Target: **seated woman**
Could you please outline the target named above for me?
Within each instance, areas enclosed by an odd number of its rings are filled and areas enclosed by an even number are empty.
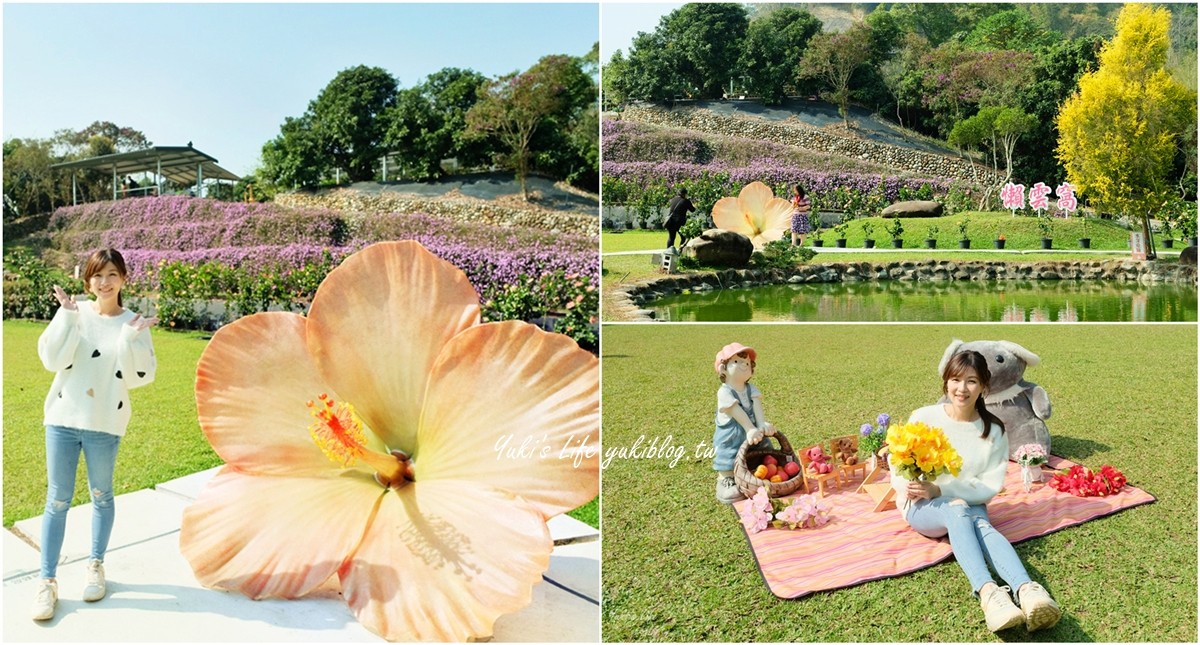
[[[931,481],[910,481],[898,475],[893,467],[892,485],[897,491],[898,507],[907,523],[920,534],[933,538],[948,536],[955,558],[969,579],[973,591],[980,600],[988,627],[993,633],[1024,623],[1029,631],[1051,627],[1059,620],[1062,611],[1042,586],[1031,580],[1013,547],[1004,536],[991,525],[985,504],[1003,488],[1008,459],[1008,443],[1003,423],[986,409],[984,399],[991,377],[984,356],[976,351],[964,351],[953,355],[943,371],[943,390],[950,402],[921,408],[913,412],[909,422],[921,422],[941,429],[962,458],[963,464],[957,476],[944,474]],[[988,571],[989,562],[1009,586],[998,586]]]

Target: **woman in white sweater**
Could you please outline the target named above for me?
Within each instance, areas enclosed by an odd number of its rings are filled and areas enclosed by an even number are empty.
[[[1061,610],[1041,585],[1032,581],[1014,549],[1004,536],[991,525],[986,508],[986,503],[1003,489],[1008,459],[1008,443],[1003,423],[986,409],[984,398],[989,386],[990,377],[985,358],[975,350],[956,353],[943,370],[943,391],[948,402],[920,408],[911,415],[910,422],[919,421],[942,430],[964,462],[958,476],[944,474],[931,481],[910,481],[898,475],[893,467],[892,484],[897,491],[898,506],[906,522],[922,535],[933,538],[948,536],[955,558],[966,574],[983,608],[988,629],[996,632],[1024,623],[1029,631],[1052,627],[1061,616]],[[989,562],[1009,586],[997,586],[988,569]]]
[[[76,469],[81,451],[85,458],[93,506],[91,555],[83,597],[88,602],[102,599],[106,592],[103,562],[114,520],[113,475],[119,443],[131,418],[129,390],[153,382],[156,365],[149,329],[158,319],[146,318],[123,308],[121,294],[128,272],[122,255],[113,249],[102,249],[91,255],[82,274],[85,287],[96,299],[76,301],[56,284],[53,291],[61,306],[38,341],[38,354],[45,368],[56,373],[44,405],[48,478],[47,500],[42,525],[41,558],[41,582],[34,602],[33,619],[46,620],[53,617],[58,595],[56,572],[65,532],[66,518],[74,494]]]

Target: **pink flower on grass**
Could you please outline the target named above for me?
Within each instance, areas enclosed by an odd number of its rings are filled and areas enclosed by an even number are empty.
[[[712,218],[717,228],[742,234],[749,238],[756,249],[760,249],[769,242],[780,239],[790,230],[792,204],[786,200],[775,196],[769,187],[758,180],[745,186],[737,198],[725,197],[717,201],[712,208]]]
[[[463,273],[414,242],[390,242],[367,247],[330,273],[316,293],[308,317],[287,313],[261,313],[222,327],[204,351],[197,370],[196,395],[200,426],[226,464],[184,514],[179,542],[200,583],[257,598],[304,596],[335,576],[353,614],[370,630],[390,640],[461,640],[490,636],[497,617],[528,605],[554,548],[545,520],[589,501],[598,494],[599,455],[560,459],[558,446],[598,433],[598,361],[567,338],[518,322],[480,324],[477,296]],[[527,438],[555,448],[550,458],[501,455],[497,449],[507,437],[507,445],[520,446]]]

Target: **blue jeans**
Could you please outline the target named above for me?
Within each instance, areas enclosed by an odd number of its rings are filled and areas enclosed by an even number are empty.
[[[1004,536],[992,526],[984,505],[967,505],[955,498],[939,497],[931,500],[920,500],[915,502],[908,512],[907,518],[911,527],[926,537],[937,538],[948,535],[951,547],[957,561],[966,574],[976,595],[985,583],[994,582],[988,570],[989,563],[1009,586],[1014,597],[1021,586],[1031,580],[1014,548]]]
[[[93,506],[91,559],[103,560],[112,530],[115,513],[113,493],[113,477],[120,437],[106,433],[47,425],[46,430],[46,444],[48,488],[41,538],[41,574],[43,578],[55,578],[64,537],[67,516],[74,495],[75,481],[80,452],[84,453]]]

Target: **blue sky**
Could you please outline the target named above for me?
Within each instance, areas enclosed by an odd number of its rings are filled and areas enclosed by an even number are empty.
[[[3,8],[3,138],[46,138],[61,128],[80,129],[99,119],[141,130],[155,145],[185,145],[189,141],[235,174],[249,174],[258,164],[263,144],[277,135],[285,116],[298,116],[339,71],[359,64],[385,68],[406,88],[445,67],[469,68],[490,77],[528,68],[545,54],[585,55],[599,38],[598,7],[593,3],[543,4],[443,4],[5,4]]]
[[[601,7],[602,16],[601,25],[601,63],[607,63],[615,50],[619,49],[628,56],[631,43],[638,32],[653,32],[662,17],[683,6],[683,2],[669,3],[641,2],[637,3],[613,3],[605,2]]]

